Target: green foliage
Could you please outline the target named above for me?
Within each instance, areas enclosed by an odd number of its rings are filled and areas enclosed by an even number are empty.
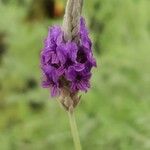
[[[76,111],[76,116],[81,138],[81,142],[84,150],[149,150],[150,148],[150,97],[150,71],[149,67],[150,61],[149,57],[150,53],[150,20],[149,16],[150,10],[149,8],[150,4],[149,0],[104,0],[94,0],[92,1],[85,1],[84,14],[87,18],[93,40],[95,44],[94,49],[95,56],[97,57],[98,67],[93,70],[92,87],[88,93],[82,95],[82,100]],[[73,146],[67,114],[60,108],[57,102],[49,98],[49,91],[45,90],[40,87],[40,79],[39,56],[42,46],[42,42],[47,33],[48,26],[61,21],[59,20],[47,20],[40,22],[30,23],[25,21],[25,17],[27,13],[27,8],[13,4],[9,5],[0,5],[0,32],[6,32],[7,51],[3,58],[2,64],[0,64],[0,150],[73,150]]]

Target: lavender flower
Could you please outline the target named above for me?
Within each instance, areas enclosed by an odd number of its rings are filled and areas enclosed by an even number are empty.
[[[49,29],[48,35],[44,43],[44,47],[41,53],[41,67],[43,75],[42,87],[46,88],[50,88],[51,94],[51,96],[59,96],[63,88],[67,88],[72,93],[76,93],[79,91],[84,91],[86,92],[90,86],[91,71],[92,67],[96,67],[96,62],[94,58],[93,59],[92,47],[92,43],[88,35],[88,30],[85,25],[85,22],[83,18],[80,19],[80,30],[79,34],[80,40],[78,43],[73,41],[65,41],[63,36],[63,32],[60,26],[55,26]]]

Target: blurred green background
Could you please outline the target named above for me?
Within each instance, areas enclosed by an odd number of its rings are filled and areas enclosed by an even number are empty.
[[[83,16],[85,16],[90,32],[91,37],[93,40],[93,46],[94,54],[97,58],[98,68],[93,70],[92,87],[87,94],[82,93],[82,100],[76,111],[76,116],[82,144],[84,150],[150,150],[150,16],[150,0],[84,0]],[[54,24],[61,24],[62,22],[64,9],[66,1],[62,0],[0,0],[0,150],[72,150],[74,149],[70,131],[69,121],[67,115],[55,100],[51,100],[49,90],[40,88],[41,74],[39,64],[39,58],[40,52],[43,46],[43,38],[47,35],[48,27]]]

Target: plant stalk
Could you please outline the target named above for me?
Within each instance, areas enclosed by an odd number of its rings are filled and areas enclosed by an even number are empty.
[[[82,150],[79,136],[76,122],[74,114],[74,112],[70,112],[70,110],[68,113],[70,124],[72,136],[75,148],[75,150]]]

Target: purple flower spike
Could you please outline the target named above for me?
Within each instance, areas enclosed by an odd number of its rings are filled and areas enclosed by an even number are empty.
[[[80,30],[79,37],[80,39],[78,43],[77,43],[73,41],[64,41],[63,32],[61,28],[62,27],[57,26],[51,27],[49,30],[48,35],[44,42],[44,47],[41,53],[41,67],[43,74],[43,79],[42,86],[45,88],[49,88],[51,92],[51,96],[59,96],[62,89],[68,89],[72,93],[76,93],[80,91],[85,91],[85,92],[90,88],[90,84],[91,72],[92,67],[96,67],[96,62],[93,56],[92,49],[92,43],[88,35],[88,30],[85,25],[85,21],[82,17],[80,20]]]

